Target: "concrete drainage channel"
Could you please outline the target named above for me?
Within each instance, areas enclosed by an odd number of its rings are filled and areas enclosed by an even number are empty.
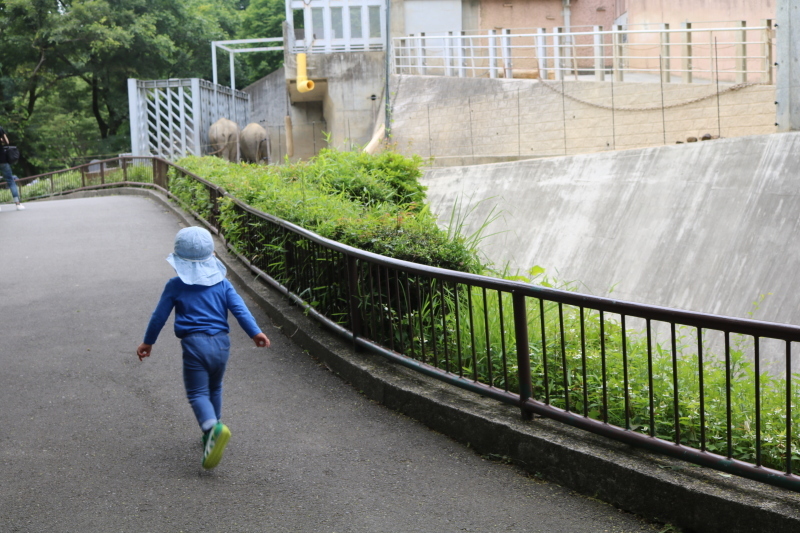
[[[277,292],[254,279],[253,274],[218,239],[217,256],[227,265],[229,277],[254,299],[284,333],[366,397],[404,414],[472,448],[479,454],[512,462],[527,473],[593,497],[649,519],[674,525],[687,531],[707,533],[795,532],[800,530],[800,494],[788,491],[658,455],[594,435],[545,419],[537,418],[530,422],[521,421],[518,409],[461,390],[393,364],[378,356],[356,352],[350,344],[325,330]],[[156,192],[143,189],[115,189],[111,191],[82,192],[70,197],[80,197],[125,194],[145,196],[163,204],[187,225],[197,225],[196,221]]]

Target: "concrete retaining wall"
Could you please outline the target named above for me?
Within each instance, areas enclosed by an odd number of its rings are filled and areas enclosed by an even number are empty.
[[[800,281],[800,132],[708,141],[699,143],[477,166],[429,169],[423,179],[433,211],[446,223],[458,199],[476,208],[464,233],[470,234],[483,224],[492,208],[500,209],[503,217],[489,226],[484,234],[499,233],[483,240],[482,249],[496,264],[526,270],[537,264],[562,281],[578,280],[580,291],[632,301],[726,315],[800,325],[797,291]],[[767,295],[758,309],[752,304],[762,295]]]
[[[393,140],[400,152],[434,158],[436,166],[458,165],[667,145],[685,141],[690,137],[700,138],[705,134],[726,138],[775,133],[775,85],[720,86],[718,98],[716,85],[696,84],[636,82],[617,84],[606,82],[573,81],[540,83],[532,80],[468,79],[425,76],[393,76]]]

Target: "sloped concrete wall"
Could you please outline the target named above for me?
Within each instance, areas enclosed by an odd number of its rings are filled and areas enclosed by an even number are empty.
[[[746,317],[800,325],[800,133],[783,133],[652,148],[476,166],[429,169],[423,176],[432,210],[446,223],[458,199],[475,208],[464,233],[471,233],[484,223],[492,207],[501,210],[503,218],[489,225],[484,234],[499,233],[484,240],[481,248],[496,264],[526,270],[537,264],[562,281],[580,281],[580,291],[624,300],[739,317]],[[756,312],[752,302],[768,294]]]

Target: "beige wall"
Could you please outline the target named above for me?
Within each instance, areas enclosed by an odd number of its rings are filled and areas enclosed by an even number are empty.
[[[705,0],[701,2],[694,0],[635,0],[629,2],[628,24],[652,24],[669,23],[678,27],[683,22],[690,22],[694,23],[745,20],[752,25],[758,24],[763,19],[775,19],[777,5],[775,0]]]
[[[729,91],[723,86],[718,99],[715,85],[664,85],[663,112],[661,86],[657,83],[625,83],[569,81],[544,85],[538,82],[522,80],[457,79],[410,76],[394,78],[393,141],[401,152],[435,158],[437,165],[465,164],[657,146],[686,141],[688,137],[701,137],[705,134],[727,138],[775,132],[775,86],[753,85]]]

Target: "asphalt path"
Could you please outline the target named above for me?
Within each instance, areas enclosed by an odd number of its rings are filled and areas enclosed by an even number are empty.
[[[168,322],[148,359],[140,363],[134,352],[166,280],[175,274],[165,260],[181,224],[173,214],[153,199],[129,195],[28,203],[25,212],[0,205],[0,406],[0,532],[397,532],[655,532],[661,528],[599,502],[527,476],[514,467],[485,459],[446,437],[366,399],[293,344],[245,297],[259,324],[272,341],[271,349],[258,349],[233,320],[231,357],[225,380],[223,418],[233,435],[219,468],[203,471],[200,433],[184,395],[179,344]]]

